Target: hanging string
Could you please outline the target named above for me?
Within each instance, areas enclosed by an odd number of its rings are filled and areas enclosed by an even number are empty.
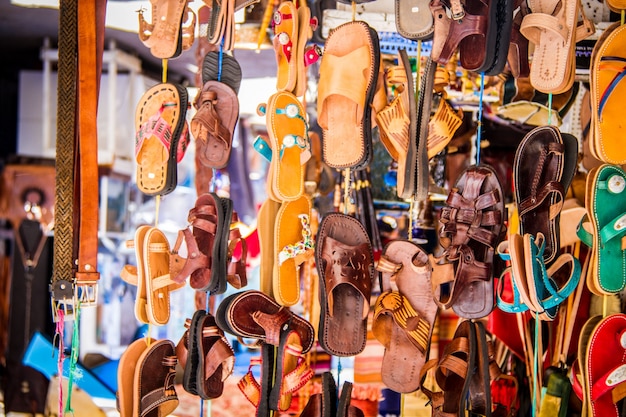
[[[167,81],[168,59],[162,59],[162,83],[166,83]]]
[[[204,413],[204,400],[202,399],[200,399],[200,412],[199,417],[203,417]]]
[[[350,187],[350,168],[346,168],[344,171],[344,214],[348,215],[348,206]]]
[[[352,6],[352,21],[354,22],[356,19],[356,2],[354,1],[353,0],[351,4]]]
[[[401,393],[400,396],[400,417],[403,417],[404,415],[405,393]]]
[[[548,125],[552,125],[552,101],[553,95],[554,94],[550,93],[548,95],[548,118],[547,123]]]
[[[415,199],[414,198],[410,200],[409,211],[409,225],[408,236],[409,240],[411,240],[415,237],[413,233],[414,210],[414,208]]]
[[[71,399],[75,373],[77,373],[76,366],[78,360],[79,348],[79,338],[80,316],[80,300],[76,299],[76,303],[75,320],[73,329],[72,342],[69,370],[68,390],[67,399],[65,406],[65,413],[70,413],[74,414],[74,411],[71,406]]]
[[[209,292],[205,292],[206,297],[205,302],[205,310],[208,314],[209,312],[210,304],[209,300],[210,298]]]
[[[223,50],[224,40],[222,37],[222,43],[221,41],[219,50],[218,59],[218,67],[217,82],[221,82],[222,69],[223,61]]]
[[[539,337],[540,322],[539,318],[539,314],[537,311],[535,314],[535,348],[533,354],[534,358],[533,362],[533,383],[532,406],[532,417],[536,416],[537,405],[538,376],[539,369],[538,361],[539,363],[539,357],[538,353],[539,349],[538,343]]]
[[[161,196],[159,195],[157,195],[155,201],[155,227],[158,227],[159,217],[159,213]]]
[[[602,315],[604,319],[607,315],[608,305],[608,295],[603,295],[603,308]]]
[[[337,360],[337,386],[338,388],[341,387],[341,376],[342,368],[341,361],[341,357],[338,357]]]
[[[151,328],[152,324],[150,323],[148,323],[148,328],[145,337],[146,342],[147,346],[150,346],[151,344],[151,335],[152,331]]]
[[[217,171],[215,168],[212,168],[212,176],[209,187],[209,192],[215,192],[216,185],[216,181]]]
[[[58,385],[59,397],[58,410],[59,416],[63,416],[63,371],[64,351],[64,347],[63,343],[64,339],[64,313],[63,309],[59,309],[57,314],[59,319],[56,324],[55,339],[58,338],[59,342],[58,355],[57,369],[58,377]]]
[[[476,153],[476,165],[480,164],[481,141],[482,131],[483,104],[484,91],[485,87],[485,79],[484,72],[481,72],[480,84],[479,99],[478,117],[477,126]]]
[[[625,20],[626,16],[626,10],[622,9],[621,12],[621,22],[620,20],[621,25],[624,25],[626,18]]]

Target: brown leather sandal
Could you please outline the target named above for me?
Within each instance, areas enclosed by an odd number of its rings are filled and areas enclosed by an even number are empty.
[[[485,165],[471,167],[465,170],[450,193],[446,202],[447,206],[442,209],[440,221],[444,225],[440,231],[441,241],[445,248],[444,257],[448,264],[438,262],[434,265],[433,278],[433,286],[440,286],[441,296],[435,301],[443,308],[452,307],[456,314],[463,318],[474,319],[484,317],[492,311],[494,304],[494,294],[492,264],[495,246],[504,232],[503,222],[505,215],[502,189],[494,170]]]

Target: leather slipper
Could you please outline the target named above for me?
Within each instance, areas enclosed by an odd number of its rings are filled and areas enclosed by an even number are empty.
[[[189,0],[178,0],[174,1],[164,0],[152,0],[152,23],[148,23],[143,16],[142,10],[139,13],[139,38],[150,50],[151,54],[157,58],[166,59],[174,58],[180,55],[183,49],[183,40],[182,27],[186,20],[189,13],[193,14],[193,28],[185,30],[193,34],[195,27],[195,14],[188,8],[187,4]],[[192,37],[191,42],[187,41],[188,47],[194,42]]]
[[[216,81],[207,81],[203,87],[199,99],[200,106],[191,122],[191,131],[196,143],[196,153],[201,163],[207,167],[218,169],[226,167],[230,157],[234,131],[239,115],[239,102],[236,94],[232,88],[223,83]]]
[[[593,106],[592,117],[592,125],[593,131],[591,145],[592,152],[597,158],[606,163],[617,164],[626,164],[626,150],[621,141],[614,139],[626,136],[626,127],[619,121],[623,119],[622,105],[618,97],[623,97],[626,92],[626,80],[624,76],[626,72],[626,27],[616,22],[605,30],[604,34],[597,42],[593,52],[590,73],[590,92]]]
[[[307,196],[303,195],[297,200],[283,202],[277,214],[274,233],[274,252],[276,257],[273,261],[274,269],[273,292],[274,298],[280,305],[289,306],[297,304],[300,299],[300,265],[312,256],[314,245],[310,227],[312,202]]]
[[[174,190],[177,184],[177,164],[183,157],[189,141],[187,130],[186,115],[188,104],[188,97],[186,89],[180,85],[168,83],[162,83],[154,86],[144,93],[138,104],[135,114],[135,158],[137,163],[136,182],[140,191],[147,195],[165,195]]]
[[[460,323],[455,331],[452,341],[445,346],[439,359],[432,359],[427,362],[422,369],[420,376],[422,392],[429,398],[432,408],[433,416],[450,416],[464,413],[465,408],[461,408],[461,403],[465,403],[469,390],[470,383],[476,366],[476,329],[470,320],[465,320]],[[435,369],[435,378],[436,384],[442,391],[434,392],[423,384],[430,369]]]
[[[258,109],[265,112],[266,121],[272,154],[270,165],[271,174],[268,179],[270,183],[273,196],[279,201],[297,200],[304,192],[304,168],[311,155],[308,140],[308,124],[306,120],[306,113],[300,101],[290,92],[278,92],[271,96],[266,106],[262,105]]]
[[[443,308],[452,307],[456,314],[464,318],[481,318],[490,313],[494,303],[493,270],[493,256],[495,248],[505,230],[503,223],[505,217],[505,211],[502,188],[495,172],[491,167],[484,165],[470,167],[463,172],[452,189],[440,214],[440,221],[443,226],[440,231],[441,243],[445,247],[444,258],[448,263],[435,262],[432,278],[434,288],[440,287],[440,297],[435,301]],[[452,266],[455,272],[449,271]]]
[[[134,409],[133,417],[170,414],[177,408],[179,401],[174,387],[175,381],[177,360],[173,342],[169,340],[160,340],[150,344],[148,348],[144,350],[139,358],[135,369],[134,384]]]
[[[261,356],[251,358],[248,371],[241,379],[237,385],[241,392],[252,405],[256,407],[256,417],[269,417],[271,413],[269,405],[269,395],[274,377],[275,347],[268,344],[262,344],[260,348],[261,352]],[[261,382],[257,381],[252,369],[255,366],[261,366]]]
[[[590,271],[587,282],[590,290],[594,293],[600,295],[613,294],[622,291],[626,285],[626,276],[623,271],[625,266],[624,256],[625,250],[622,243],[626,232],[626,173],[618,166],[605,164],[593,169],[588,173],[586,199],[587,215],[582,219],[578,229],[578,235],[584,243],[592,248]],[[585,223],[591,223],[592,231],[585,227]]]
[[[280,332],[282,327],[287,325],[299,334],[303,353],[307,353],[313,345],[314,337],[314,331],[310,323],[292,312],[288,308],[281,306],[271,298],[260,291],[249,290],[230,295],[221,302],[215,315],[218,326],[227,332],[241,338],[259,339],[258,341],[277,346],[280,342]]]
[[[235,57],[227,53],[215,51],[210,51],[205,56],[203,60],[202,73],[202,81],[203,85],[210,81],[217,81],[227,85],[238,95],[242,77],[242,71],[239,63]]]
[[[394,0],[394,6],[395,20],[397,31],[405,38],[415,40],[427,40],[433,36],[434,28],[434,23],[432,14],[428,12],[429,2],[424,0]]]
[[[195,378],[197,389],[197,394],[203,399],[213,399],[221,396],[224,389],[224,380],[233,373],[235,358],[232,348],[225,337],[223,331],[217,325],[215,319],[211,314],[205,313],[196,323],[195,335],[197,348],[197,366],[195,370]]]
[[[551,0],[541,0],[530,3],[531,13],[524,16],[519,30],[534,46],[532,64],[530,68],[530,81],[534,88],[544,93],[558,94],[568,90],[573,86],[575,69],[575,43],[591,35],[595,32],[593,24],[583,13],[584,24],[579,27],[578,22],[580,11],[580,0],[573,1]]]
[[[544,260],[547,265],[556,258],[560,246],[559,239],[559,227],[560,213],[566,191],[562,182],[564,166],[564,145],[559,129],[553,126],[542,126],[534,129],[525,136],[515,153],[513,172],[513,178],[515,186],[515,199],[519,211],[520,235],[529,234],[536,236],[539,232],[545,236],[545,246]]]
[[[274,11],[272,24],[274,33],[273,44],[277,66],[277,74],[276,89],[279,91],[294,92],[296,86],[298,71],[297,54],[297,50],[299,46],[299,25],[302,23],[298,21],[299,14],[295,4],[291,0],[287,0],[280,3],[275,13]]]
[[[363,417],[364,415],[363,411],[359,408],[351,404],[351,400],[353,387],[353,383],[346,381],[343,385],[341,391],[340,397],[337,406],[337,417]]]
[[[380,63],[380,52],[377,32],[362,21],[353,21],[341,25],[331,31],[326,41],[319,74],[317,106],[318,110],[318,121],[323,133],[323,159],[330,167],[338,169],[350,168],[361,169],[368,165],[372,157],[372,114],[370,106],[375,95]]]
[[[134,391],[135,371],[143,352],[147,350],[150,345],[154,343],[153,339],[140,338],[130,344],[122,354],[120,358],[117,374],[117,384],[118,388],[117,395],[117,407],[121,417],[133,417],[136,413],[134,401]]]
[[[198,383],[196,376],[199,364],[199,350],[197,333],[198,325],[207,314],[204,310],[197,310],[194,314],[192,318],[185,321],[185,327],[187,328],[176,347],[176,355],[179,363],[184,370],[182,384],[184,389],[191,394],[198,395]]]
[[[336,356],[353,356],[363,351],[366,342],[367,328],[367,320],[370,308],[370,301],[373,272],[373,254],[369,237],[363,225],[353,217],[338,213],[329,213],[322,219],[316,241],[315,257],[319,275],[320,285],[319,293],[320,297],[321,313],[318,336],[320,344],[325,351]]]
[[[427,254],[418,246],[410,241],[396,240],[387,244],[377,264],[377,270],[380,271],[382,293],[376,301],[372,331],[377,340],[385,347],[381,371],[383,383],[395,392],[406,393],[416,391],[419,387],[419,377],[421,369],[428,357],[432,332],[438,309],[433,297],[438,297],[438,294],[433,295],[430,277],[432,268]]]
[[[305,407],[299,417],[335,417],[337,414],[337,386],[331,372],[324,372],[322,375],[321,388],[321,392],[311,395]]]
[[[281,207],[281,203],[269,198],[261,204],[258,214],[257,229],[259,238],[260,250],[260,258],[261,258],[259,270],[260,280],[260,290],[267,295],[273,298],[274,272],[274,260],[275,256],[274,243],[275,239],[274,235],[276,218]]]
[[[590,404],[589,408],[590,414],[595,417],[619,417],[621,408],[617,403],[626,396],[626,359],[626,314],[615,314],[602,319],[593,330],[587,349],[585,367],[586,365],[587,378],[585,388],[586,398]]]

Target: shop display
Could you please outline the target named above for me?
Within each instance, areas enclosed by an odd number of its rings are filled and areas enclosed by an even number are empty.
[[[244,73],[235,53],[239,25],[234,14],[257,1],[205,1],[196,15],[189,0],[151,1],[151,20],[138,11],[138,38],[154,57],[162,59],[163,80],[148,88],[135,106],[135,182],[141,198],[155,199],[154,224],[139,224],[126,244],[131,258],[118,275],[137,291],[133,309],[138,323],[164,328],[175,322],[182,334],[177,345],[168,336],[138,335],[121,355],[117,372],[117,407],[122,417],[173,414],[182,403],[176,390],[210,401],[230,395],[228,379],[239,373],[236,394],[253,404],[255,416],[368,417],[371,410],[356,404],[358,375],[343,382],[342,364],[366,374],[378,395],[385,389],[401,394],[400,415],[410,415],[406,402],[420,396],[432,416],[620,416],[624,411],[626,316],[618,305],[625,287],[626,176],[620,99],[625,93],[626,34],[624,1],[610,0],[606,7],[621,14],[622,22],[603,22],[578,0],[394,0],[395,35],[383,34],[357,15],[357,2],[352,3],[352,20],[331,28],[325,40],[319,26],[329,2],[282,1],[265,3],[258,44],[270,33],[276,65],[276,92],[259,100],[257,112],[265,126],[255,126],[254,151],[265,181],[264,201],[256,202],[256,225],[242,224],[230,194],[227,170],[250,127],[241,117],[239,95]],[[63,219],[53,232],[69,241],[55,245],[55,261],[69,257],[76,265],[58,263],[62,271],[71,266],[71,282],[58,271],[51,273],[54,322],[78,319],[81,307],[94,303],[98,275],[90,248],[97,239],[93,179],[89,120],[80,106],[96,106],[83,86],[71,100],[59,100],[59,120],[75,111],[72,125],[58,137],[60,160],[70,151],[76,171],[58,161],[57,199],[69,190],[71,199],[53,208],[75,214],[75,219]],[[42,251],[53,207],[42,177],[24,186],[8,166],[0,200],[11,223],[28,283]],[[171,237],[158,220],[159,202],[179,186],[178,166],[193,145],[197,196],[193,207],[181,207],[189,223]],[[188,97],[188,87],[168,81],[167,64],[198,42],[197,97]],[[194,313],[177,318],[171,313],[176,291],[188,286],[196,292]],[[596,37],[588,75],[577,67],[576,42]],[[77,70],[99,62],[79,37]],[[71,363],[76,366],[79,330],[75,328]],[[386,151],[381,178],[374,149]],[[9,201],[20,191],[26,213]],[[381,186],[395,201],[379,201]],[[36,231],[35,247],[27,238]],[[250,353],[249,363],[236,363]]]

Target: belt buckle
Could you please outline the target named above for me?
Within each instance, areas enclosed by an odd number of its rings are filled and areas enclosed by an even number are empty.
[[[73,283],[67,280],[59,280],[50,284],[51,301],[53,320],[55,323],[61,320],[65,321],[69,321],[73,320],[76,309],[75,289]],[[64,313],[61,315],[60,310]]]
[[[82,306],[96,306],[98,297],[98,281],[81,281],[76,283],[75,288],[75,299],[79,301]]]

